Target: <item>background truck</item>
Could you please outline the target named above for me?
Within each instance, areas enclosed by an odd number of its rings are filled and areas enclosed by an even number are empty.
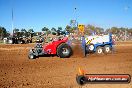
[[[7,44],[23,44],[32,43],[32,38],[26,37],[6,37],[8,38],[4,38],[4,43]]]

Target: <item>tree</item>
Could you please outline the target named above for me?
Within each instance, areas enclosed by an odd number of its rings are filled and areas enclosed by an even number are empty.
[[[73,33],[73,28],[71,26],[67,25],[65,29],[68,33]]]
[[[41,31],[48,31],[49,29],[45,27],[41,29],[43,30]]]
[[[46,33],[47,37],[48,35],[48,34],[52,33],[51,32],[47,27],[43,27],[45,28],[42,28],[42,31]]]
[[[16,28],[14,29],[13,30],[13,36],[19,36],[20,35],[19,31],[20,30]]]
[[[77,27],[77,21],[75,20],[70,20],[70,24],[71,28],[76,27]]]
[[[2,40],[4,36],[5,38],[7,36],[7,32],[5,28],[0,26],[0,36]]]
[[[23,29],[22,27],[21,32],[21,36],[27,36],[28,35],[26,29]]]
[[[20,30],[15,28],[13,31],[13,33],[15,33],[20,32],[18,31]]]
[[[95,30],[95,26],[93,25],[88,24],[86,27],[88,29],[94,31]]]
[[[46,32],[47,35],[51,34],[51,31],[49,30],[47,31]]]
[[[56,32],[56,30],[53,26],[51,30],[52,31]]]
[[[10,32],[8,31],[7,30],[6,37],[10,36]]]
[[[61,35],[62,29],[62,27],[58,27],[57,34],[57,35]]]
[[[105,30],[106,35],[107,34],[110,33],[110,28],[109,28]]]
[[[26,33],[27,32],[26,29],[21,29],[21,33],[22,32]]]
[[[56,32],[52,32],[52,35],[56,35]]]
[[[66,31],[64,30],[65,31],[61,31],[61,35],[66,35]]]
[[[62,31],[62,27],[58,27],[58,30]]]
[[[56,35],[56,29],[54,27],[51,29],[51,33],[54,35]]]
[[[85,33],[89,35],[94,34],[92,33],[96,34],[99,34],[104,33],[104,29],[103,28],[92,25],[91,26],[90,24],[86,26],[85,29]]]
[[[111,29],[111,33],[113,33],[114,34],[119,32],[119,28],[115,27],[112,27]]]
[[[29,29],[27,35],[28,36],[33,37],[34,33],[34,30],[33,29]]]
[[[95,26],[88,24],[85,29],[85,34],[86,34],[90,35],[96,32],[95,28],[97,28]]]
[[[132,37],[132,29],[131,27],[128,31],[128,32]]]
[[[104,29],[100,27],[95,27],[95,31],[97,34],[104,33]]]
[[[33,29],[29,29],[28,31],[29,33],[33,33],[35,31]]]

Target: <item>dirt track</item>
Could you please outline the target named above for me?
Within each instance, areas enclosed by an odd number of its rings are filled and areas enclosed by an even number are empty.
[[[33,60],[29,60],[27,57],[28,50],[32,45],[0,45],[0,88],[6,88],[10,87],[17,88],[132,88],[132,82],[129,84],[87,84],[83,86],[79,86],[76,82],[75,78],[77,73],[78,73],[78,68],[80,67],[84,69],[86,73],[92,74],[90,73],[98,74],[96,73],[107,74],[105,73],[112,74],[110,73],[115,74],[120,73],[118,74],[123,74],[123,73],[132,75],[132,42],[126,42],[122,44],[120,41],[116,47],[116,52],[113,54],[105,55],[101,56],[93,55],[87,56],[86,58],[82,58],[82,55],[76,50],[74,54],[71,58],[61,59],[57,57],[41,57],[37,59]],[[77,54],[76,56],[74,55]]]

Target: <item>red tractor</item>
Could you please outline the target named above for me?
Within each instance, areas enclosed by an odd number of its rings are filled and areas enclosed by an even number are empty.
[[[49,43],[42,45],[42,43],[37,43],[35,47],[32,49],[30,49],[28,57],[30,58],[28,59],[35,59],[36,57],[43,56],[52,55],[50,56],[55,55],[56,55],[61,58],[67,58],[71,56],[72,54],[72,49],[70,45],[68,43],[68,38],[67,37],[63,37],[65,38],[55,40]]]

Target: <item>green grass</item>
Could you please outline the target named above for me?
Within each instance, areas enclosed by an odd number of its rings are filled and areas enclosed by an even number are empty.
[[[3,40],[0,40],[0,44],[4,44]]]

